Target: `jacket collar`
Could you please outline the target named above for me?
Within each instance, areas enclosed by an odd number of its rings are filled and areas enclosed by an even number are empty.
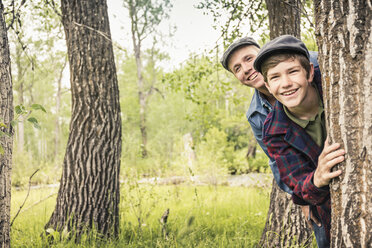
[[[280,134],[284,135],[284,140],[289,144],[298,150],[306,154],[311,160],[315,166],[317,165],[318,157],[321,152],[320,148],[312,139],[305,130],[289,119],[286,114],[281,103],[277,101],[274,107],[272,113],[271,111],[272,116],[265,132],[265,136],[269,136],[268,137]]]

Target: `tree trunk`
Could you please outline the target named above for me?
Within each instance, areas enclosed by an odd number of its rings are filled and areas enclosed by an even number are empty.
[[[332,207],[331,247],[372,247],[372,172],[371,168],[372,160],[372,35],[371,27],[372,23],[372,7],[371,2],[361,0],[337,1],[315,0],[314,5],[315,9],[317,41],[320,53],[319,60],[323,78],[323,86],[328,134],[332,142],[340,142],[346,151],[345,161],[337,166],[343,171],[341,176],[331,182],[330,188]]]
[[[256,153],[257,143],[255,140],[254,144],[249,144],[248,147],[247,151],[246,156],[247,159],[251,157],[254,158],[256,157]]]
[[[265,247],[287,247],[297,242],[297,244],[310,245],[312,240],[312,229],[308,226],[300,207],[292,203],[290,196],[279,188],[273,179],[272,190],[270,197],[270,205],[264,230],[261,237],[260,244]],[[300,37],[300,17],[299,0],[282,1],[272,0],[266,0],[269,17],[270,29],[270,38],[273,39],[281,35],[288,34]]]
[[[22,51],[20,46],[18,43],[16,46],[16,57],[17,77],[17,86],[16,88],[18,96],[18,104],[20,105],[24,105],[24,75],[26,70],[27,69],[22,67],[21,60]],[[18,151],[19,153],[23,153],[24,147],[24,117],[21,115],[18,120],[17,129],[17,145]]]
[[[71,77],[72,112],[69,137],[64,160],[62,176],[55,209],[49,221],[46,225],[46,229],[51,228],[59,231],[66,230],[78,238],[82,232],[93,228],[101,234],[107,236],[117,236],[118,232],[119,217],[118,208],[120,196],[119,187],[119,178],[121,147],[121,122],[118,85],[108,17],[106,1],[78,0],[62,0],[61,4],[63,25],[65,30]]]
[[[141,42],[139,38],[136,39],[136,31],[138,34],[138,31],[137,31],[132,28],[132,37],[135,55],[137,72],[137,77],[138,91],[140,111],[140,121],[139,125],[140,127],[142,141],[141,146],[142,159],[147,157],[147,139],[146,116],[146,98],[144,85],[143,72],[141,54]],[[132,23],[136,21],[132,16],[131,22],[132,20]]]
[[[11,175],[12,153],[13,140],[12,133],[12,129],[10,123],[13,118],[13,101],[12,84],[9,47],[6,26],[3,15],[3,5],[1,0],[0,2],[0,75],[1,79],[0,88],[1,99],[0,104],[0,119],[8,128],[2,127],[0,131],[10,133],[10,136],[4,135],[0,138],[0,144],[3,149],[3,154],[0,155],[0,247],[10,247],[10,211],[11,189]]]
[[[307,228],[307,223],[303,215],[300,207],[293,204],[291,198],[291,196],[280,189],[274,179],[271,185],[273,185],[270,197],[270,204],[264,231],[263,231],[260,243],[260,247],[271,247],[275,248],[286,247],[309,247],[312,242],[311,229]]]
[[[299,39],[301,34],[300,27],[300,16],[301,18],[300,11],[300,0],[289,0],[285,1],[281,0],[265,0],[267,7],[269,19],[270,33],[270,38],[271,40],[281,35],[288,34],[296,36]]]
[[[65,58],[64,62],[61,69],[59,77],[57,81],[56,103],[56,111],[55,130],[55,144],[54,155],[55,169],[57,169],[58,165],[58,156],[60,148],[60,138],[61,134],[60,113],[61,104],[62,92],[62,84],[63,72],[67,64],[67,59]]]

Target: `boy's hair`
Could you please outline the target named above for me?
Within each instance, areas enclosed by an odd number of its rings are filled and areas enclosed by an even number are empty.
[[[299,61],[301,66],[305,69],[307,78],[309,77],[311,68],[310,62],[308,58],[302,54],[296,53],[282,53],[280,54],[275,54],[266,59],[262,64],[261,68],[263,77],[264,77],[265,82],[268,82],[267,77],[268,70],[276,66],[280,63],[288,60],[291,59],[295,60],[296,59]]]

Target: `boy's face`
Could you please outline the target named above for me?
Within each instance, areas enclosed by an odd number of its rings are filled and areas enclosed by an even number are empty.
[[[279,101],[289,109],[301,106],[302,103],[307,101],[305,100],[309,97],[308,91],[311,83],[313,79],[314,71],[313,65],[311,63],[311,69],[308,77],[305,69],[301,65],[298,59],[289,59],[280,63],[276,66],[272,68],[268,69],[267,76],[267,81],[266,86],[271,94]]]
[[[233,52],[228,62],[228,67],[239,81],[244,85],[255,88],[256,89],[265,88],[265,85],[263,77],[259,72],[256,72],[253,66],[253,63],[259,51],[259,48],[253,45],[249,45],[251,46],[246,46],[239,48]]]

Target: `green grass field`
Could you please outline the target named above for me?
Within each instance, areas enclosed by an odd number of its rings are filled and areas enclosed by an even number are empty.
[[[118,240],[98,240],[93,233],[83,237],[82,241],[79,245],[62,239],[59,234],[54,235],[58,241],[51,247],[254,247],[258,242],[264,226],[269,203],[269,190],[260,188],[231,187],[219,186],[199,186],[177,185],[168,186],[134,185],[122,184],[121,190],[120,215],[120,232]],[[58,188],[45,188],[31,191],[26,203],[12,225],[12,247],[50,247],[43,240],[40,235],[54,208],[56,194],[50,195],[57,192]],[[14,191],[12,193],[12,218],[15,215],[25,198],[27,191]],[[170,211],[166,228],[168,233],[167,239],[162,233],[162,227],[159,220],[168,207]],[[47,200],[42,200],[49,196]]]

